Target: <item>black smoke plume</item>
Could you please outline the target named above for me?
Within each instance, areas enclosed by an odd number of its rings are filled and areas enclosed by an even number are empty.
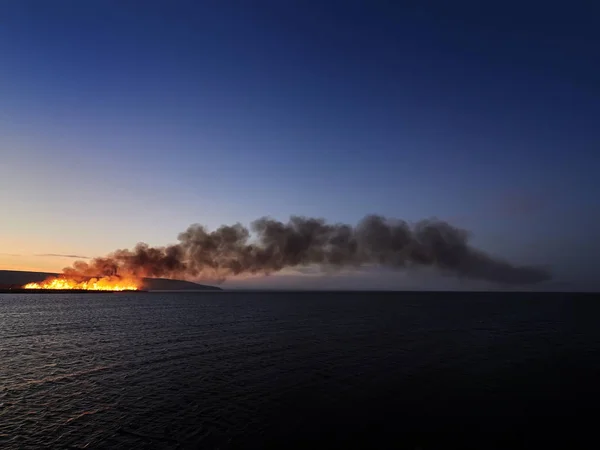
[[[65,274],[73,276],[102,276],[125,274],[143,277],[161,277],[187,279],[211,278],[223,281],[229,277],[247,274],[269,274],[290,267],[318,265],[325,269],[371,265],[378,265],[399,269],[411,267],[434,267],[443,272],[466,278],[509,284],[525,284],[541,282],[552,278],[543,268],[515,266],[468,245],[469,232],[435,219],[421,221],[412,226],[405,222],[372,215],[366,217],[355,226],[340,224],[327,224],[324,220],[293,216],[286,224],[266,217],[252,223],[253,239],[249,229],[238,223],[232,226],[222,226],[214,231],[208,231],[203,225],[194,224],[178,236],[179,243],[164,247],[153,247],[141,242],[130,250],[119,250],[105,257],[95,259],[90,262],[77,261],[72,267],[65,269]]]

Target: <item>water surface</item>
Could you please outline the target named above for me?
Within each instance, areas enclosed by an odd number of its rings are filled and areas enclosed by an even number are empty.
[[[591,296],[515,294],[245,293],[157,293],[0,295],[0,448],[232,448],[313,446],[320,444],[372,446],[393,443],[395,448],[438,448],[441,432],[487,448],[504,439],[581,439],[593,430],[600,390],[600,306]],[[481,441],[480,432],[493,432]]]

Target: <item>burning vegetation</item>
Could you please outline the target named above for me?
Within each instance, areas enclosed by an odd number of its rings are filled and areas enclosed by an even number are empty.
[[[193,280],[208,279],[223,281],[229,277],[248,274],[270,274],[286,268],[314,265],[329,269],[378,265],[400,270],[409,267],[433,267],[442,272],[465,278],[484,280],[497,283],[518,285],[542,282],[551,278],[549,272],[543,268],[515,265],[489,255],[467,243],[470,233],[440,220],[424,220],[411,225],[404,221],[373,215],[366,217],[355,226],[343,224],[328,224],[322,219],[292,216],[286,224],[266,217],[253,222],[250,230],[239,223],[209,231],[202,225],[194,224],[178,236],[179,243],[163,247],[153,247],[141,242],[132,249],[118,250],[107,256],[87,262],[77,261],[60,276],[50,278],[40,283],[30,283],[24,288],[39,289],[140,290],[144,276]]]
[[[117,276],[95,277],[84,280],[80,280],[63,275],[56,277],[51,277],[39,283],[35,282],[29,283],[23,286],[24,289],[70,290],[87,290],[110,291],[120,291],[139,290],[142,284],[141,281],[135,278],[130,278]]]

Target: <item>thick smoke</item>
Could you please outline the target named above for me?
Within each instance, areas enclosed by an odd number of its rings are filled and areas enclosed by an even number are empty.
[[[203,225],[194,224],[178,236],[179,243],[165,247],[153,247],[141,242],[130,250],[119,250],[103,258],[96,258],[89,263],[78,261],[70,268],[64,270],[71,276],[99,276],[125,274],[143,277],[161,277],[187,279],[211,278],[223,281],[229,277],[246,274],[269,274],[290,267],[318,265],[325,269],[374,264],[399,269],[410,267],[434,267],[443,272],[466,278],[509,284],[524,284],[541,282],[550,279],[550,274],[542,268],[515,266],[472,247],[468,243],[469,233],[440,220],[423,220],[412,226],[402,220],[391,220],[373,215],[366,217],[354,227],[343,224],[327,224],[324,220],[293,216],[286,224],[266,217],[252,223],[253,239],[249,229],[238,223],[232,226],[222,226],[214,231],[208,231]]]

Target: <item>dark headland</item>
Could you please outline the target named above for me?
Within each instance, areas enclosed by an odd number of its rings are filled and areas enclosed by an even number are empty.
[[[42,281],[51,276],[58,276],[58,273],[35,272],[23,271],[0,270],[0,292],[13,291],[28,283]],[[143,289],[149,291],[160,291],[164,290],[175,291],[200,291],[204,290],[211,291],[219,291],[223,289],[215,286],[205,285],[187,281],[158,278],[144,278],[143,281],[144,282]]]

